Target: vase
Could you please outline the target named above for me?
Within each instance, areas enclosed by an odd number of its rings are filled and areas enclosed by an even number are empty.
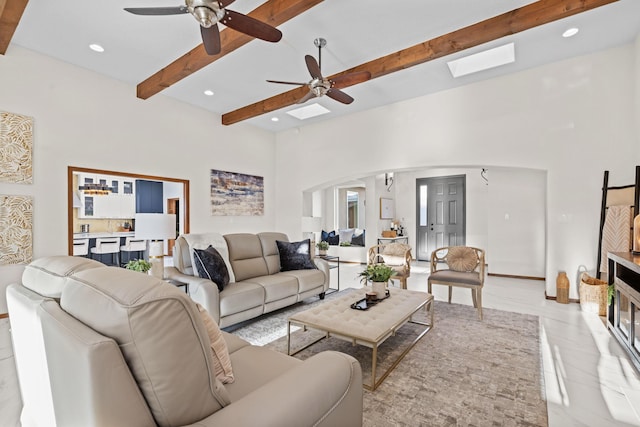
[[[384,298],[386,295],[386,288],[387,282],[372,282],[372,291],[376,293],[378,299]]]
[[[556,302],[566,304],[569,302],[569,291],[570,283],[565,271],[559,271],[556,282]]]

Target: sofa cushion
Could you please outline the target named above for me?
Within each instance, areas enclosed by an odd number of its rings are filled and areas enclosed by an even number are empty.
[[[280,300],[298,294],[298,282],[296,278],[290,275],[283,273],[276,273],[278,274],[256,277],[251,279],[251,283],[258,284],[264,288],[265,295],[264,298],[264,302],[267,303]]]
[[[228,285],[230,278],[227,266],[224,260],[220,254],[213,246],[210,246],[206,249],[194,249],[194,254],[195,266],[198,273],[199,277],[208,279],[217,284],[219,290],[221,291]]]
[[[161,426],[188,425],[204,418],[230,403],[227,392],[222,384],[216,379],[208,335],[195,304],[186,294],[174,286],[148,275],[116,267],[103,267],[81,271],[70,278],[63,289],[60,302],[63,309],[76,318],[101,334],[114,339],[118,344],[136,381],[150,408],[156,422]]]
[[[264,232],[262,233],[258,233],[257,235],[261,243],[263,255],[268,269],[268,274],[274,274],[280,272],[280,255],[276,241],[288,242],[289,240],[286,234],[277,232]]]
[[[352,238],[354,234],[355,229],[351,228],[347,228],[349,229],[342,229],[338,230],[340,245],[344,242],[351,243]]]
[[[315,265],[311,259],[310,254],[310,240],[307,239],[299,242],[290,242],[276,241],[276,242],[280,257],[280,271],[284,271],[310,269],[316,269]]]
[[[340,239],[338,235],[334,235],[332,236],[328,236],[327,240],[326,240],[329,244],[330,245],[335,245],[335,246],[339,245],[340,241]]]
[[[264,305],[265,297],[265,291],[263,287],[256,283],[252,283],[248,281],[230,283],[220,294],[220,316],[223,317],[251,309],[256,307],[260,307]]]
[[[262,247],[259,237],[255,234],[243,233],[237,233],[235,234],[228,234],[224,236],[229,249],[229,257],[231,265],[235,275],[235,281],[239,282],[248,279],[269,274],[266,262],[263,256]]]
[[[217,324],[205,309],[200,304],[196,304],[197,308],[201,315],[204,324],[210,339],[210,345],[212,352],[216,377],[224,384],[232,383],[235,381],[230,358],[226,343],[223,337],[220,329]]]
[[[60,298],[62,290],[67,282],[69,276],[84,270],[104,267],[104,264],[97,261],[81,257],[53,256],[36,259],[25,267],[22,277],[22,284],[27,288],[43,296],[56,299]]]
[[[325,276],[323,272],[317,269],[313,270],[299,270],[287,271],[280,274],[285,275],[291,276],[296,278],[298,282],[298,293],[302,293],[316,288],[320,286],[324,285],[325,280]]]

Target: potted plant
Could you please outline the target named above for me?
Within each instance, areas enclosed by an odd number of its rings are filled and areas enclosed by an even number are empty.
[[[141,272],[143,273],[147,273],[151,268],[151,263],[143,259],[136,259],[134,260],[130,260],[125,266],[126,269],[128,269]]]
[[[328,248],[329,250],[329,245],[327,241],[321,241],[317,243],[316,246],[319,250],[319,253],[322,257],[322,255],[326,255]]]
[[[391,277],[396,274],[395,270],[385,264],[379,263],[381,264],[369,264],[360,274],[362,283],[372,282],[372,290],[376,293],[378,298],[383,298],[386,293],[386,286]]]

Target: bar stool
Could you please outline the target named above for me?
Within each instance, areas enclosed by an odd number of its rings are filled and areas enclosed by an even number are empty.
[[[96,246],[91,248],[92,259],[94,254],[100,255],[100,260],[102,260],[102,255],[111,254],[112,258],[111,261],[113,262],[115,255],[115,264],[112,264],[113,265],[119,266],[120,240],[121,239],[117,237],[112,238],[96,238]]]
[[[82,256],[86,257],[88,255],[89,251],[89,240],[88,238],[84,238],[82,239],[73,239],[73,256]]]
[[[137,239],[133,237],[126,237],[125,245],[120,246],[120,251],[128,253],[127,257],[127,261],[131,261],[131,253],[136,252],[138,256],[137,260],[143,258],[143,253],[146,249],[146,240],[142,239]],[[124,258],[125,257],[121,256],[122,262],[124,265]]]

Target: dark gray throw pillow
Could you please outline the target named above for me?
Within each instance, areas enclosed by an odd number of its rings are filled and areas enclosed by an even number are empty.
[[[227,266],[224,260],[218,251],[210,245],[206,250],[194,249],[194,256],[195,266],[198,273],[199,277],[208,279],[216,283],[220,291],[221,291],[228,285],[230,278]]]
[[[310,254],[310,239],[309,239],[298,242],[288,242],[276,240],[277,247],[279,252],[281,271],[285,271],[309,269],[315,269],[317,268],[311,259]]]
[[[362,233],[356,236],[354,235],[351,240],[351,244],[355,246],[365,246],[365,231],[362,232]]]

